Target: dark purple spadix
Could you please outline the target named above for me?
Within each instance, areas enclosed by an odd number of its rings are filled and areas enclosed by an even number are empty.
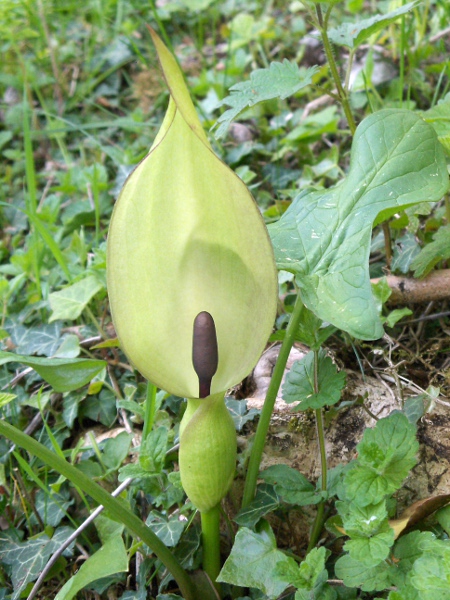
[[[211,383],[213,377],[217,370],[218,364],[218,353],[217,338],[214,320],[210,313],[203,311],[196,316],[193,326],[193,336],[192,359],[194,368],[199,380],[199,397],[204,398],[210,395]]]

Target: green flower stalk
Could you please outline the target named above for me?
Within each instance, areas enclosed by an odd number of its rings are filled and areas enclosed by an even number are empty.
[[[277,280],[272,248],[259,210],[243,182],[214,154],[197,115],[181,72],[174,58],[157,35],[151,32],[165,79],[170,92],[169,106],[161,128],[148,154],[128,178],[116,204],[109,229],[107,267],[108,289],[113,320],[121,346],[133,365],[155,385],[173,394],[188,398],[188,406],[181,425],[179,458],[182,482],[191,501],[202,512],[207,512],[217,505],[226,493],[234,475],[236,450],[236,437],[232,420],[224,404],[224,391],[240,382],[252,369],[266,344],[275,317],[277,296]]]

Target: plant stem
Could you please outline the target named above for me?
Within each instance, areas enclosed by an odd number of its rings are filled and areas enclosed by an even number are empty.
[[[286,332],[267,392],[264,404],[261,413],[250,456],[245,485],[243,498],[242,507],[246,507],[253,500],[263,451],[271,417],[290,351],[294,342],[303,308],[303,305],[300,294],[298,294],[294,307]]]
[[[342,84],[334,56],[332,46],[327,34],[328,20],[331,7],[328,10],[324,19],[322,15],[322,12],[320,4],[316,4],[316,11],[320,28],[320,32],[325,52],[330,70],[338,93],[339,99],[342,105],[352,136],[353,136],[356,130],[356,126],[350,106],[348,95]]]
[[[322,409],[320,408],[315,410],[317,434],[319,445],[321,464],[321,490],[326,493],[327,490],[327,461],[325,443],[324,427]],[[307,550],[307,553],[314,548],[318,540],[323,527],[325,503],[324,499],[318,506],[316,516],[312,530]],[[319,394],[318,375],[319,355],[317,349],[314,352],[314,393]]]
[[[145,411],[143,428],[142,435],[142,441],[144,442],[149,434],[153,427],[154,417],[155,413],[156,393],[157,389],[155,385],[148,381],[147,385],[147,389],[145,405]]]
[[[103,505],[115,519],[122,523],[135,535],[145,542],[171,573],[177,582],[185,600],[199,600],[194,585],[188,574],[170,551],[148,527],[130,510],[121,502],[112,496],[105,490],[78,469],[34,439],[3,420],[0,420],[0,433],[41,460],[51,468],[68,479],[90,496],[99,504]]]
[[[203,568],[211,580],[220,595],[220,586],[215,582],[218,576],[221,568],[220,557],[220,503],[207,512],[202,512],[201,517],[203,556]]]

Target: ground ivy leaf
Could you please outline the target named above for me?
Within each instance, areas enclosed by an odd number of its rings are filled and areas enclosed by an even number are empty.
[[[170,518],[157,511],[151,511],[147,518],[146,523],[150,528],[167,547],[173,547],[177,545],[184,530],[186,525],[186,521],[180,521],[177,516],[172,518]]]
[[[349,555],[344,555],[338,559],[335,565],[335,573],[338,578],[343,580],[346,587],[357,587],[364,591],[378,591],[383,590],[390,585],[391,573],[392,568],[386,562],[382,562],[378,565],[369,567],[360,562]]]
[[[221,104],[231,107],[222,114],[217,121],[216,139],[224,136],[230,124],[244,108],[252,106],[260,102],[276,98],[284,99],[294,94],[311,83],[313,77],[318,71],[320,67],[301,68],[295,63],[284,58],[284,62],[272,62],[268,68],[254,70],[250,76],[250,80],[233,85],[230,89],[230,95],[223,99]]]
[[[375,566],[386,559],[394,542],[395,536],[394,531],[386,521],[380,528],[378,532],[370,537],[355,535],[345,543],[344,548],[351,556],[366,566]]]
[[[351,502],[336,502],[336,507],[342,519],[343,526],[346,532],[350,537],[354,536],[362,536],[369,537],[377,533],[380,528],[386,521],[388,516],[386,507],[386,503],[384,500],[374,505],[361,506],[357,503]]]
[[[320,318],[360,339],[379,339],[383,334],[383,328],[372,296],[368,266],[372,223],[381,210],[388,215],[402,207],[422,201],[439,201],[448,188],[448,176],[444,153],[432,127],[411,111],[396,109],[385,109],[377,112],[364,119],[357,129],[353,142],[349,172],[345,180],[332,188],[318,191],[306,190],[299,194],[278,222],[269,226],[278,267],[295,274],[305,305]]]
[[[450,225],[440,227],[433,237],[433,241],[427,244],[414,259],[411,264],[411,268],[414,272],[414,276],[417,278],[422,278],[429,274],[436,264],[443,260],[446,260],[450,258]]]
[[[425,600],[445,600],[449,597],[450,581],[450,546],[442,542],[437,548],[437,545],[433,547],[433,553],[429,552],[421,556],[413,565],[410,580],[411,584],[418,590]]]
[[[234,520],[241,526],[252,527],[259,521],[261,517],[274,510],[279,506],[280,500],[273,486],[268,484],[262,484],[257,487],[256,494],[254,500],[246,507],[239,511]]]
[[[289,583],[300,589],[310,591],[326,582],[328,575],[325,566],[325,560],[331,553],[323,547],[312,549],[307,555],[305,559],[299,565],[292,559],[287,563],[281,563],[277,568],[278,573],[289,581]]]
[[[276,547],[276,539],[265,532],[257,533],[242,527],[237,533],[232,550],[219,575],[217,581],[245,587],[252,587],[261,590],[271,599],[277,598],[290,583],[276,574],[276,570],[282,563],[288,563],[290,559]]]
[[[365,19],[357,23],[344,22],[339,27],[328,30],[328,36],[330,40],[336,44],[346,46],[352,49],[356,48],[373,34],[383,29],[388,25],[396,20],[401,16],[408,12],[417,5],[417,0],[386,14],[379,14],[367,19]]]
[[[91,275],[57,292],[54,292],[49,295],[49,300],[52,311],[53,311],[48,321],[51,322],[59,319],[64,320],[73,320],[77,319],[95,294],[103,288],[102,284],[95,276]]]
[[[314,393],[314,352],[309,352],[305,357],[300,360],[295,362],[286,377],[283,387],[283,398],[287,403],[300,402],[292,409],[296,411],[306,410],[310,408],[318,409],[328,405],[332,405],[339,401],[341,396],[341,392],[345,385],[346,379],[346,375],[344,371],[338,372],[336,367],[330,358],[326,356],[324,350],[320,348],[318,360],[318,393]]]
[[[322,500],[322,495],[316,491],[315,487],[298,471],[286,465],[280,464],[278,465],[273,465],[261,472],[259,476],[267,483],[274,485],[276,493],[280,496],[282,500],[288,503],[303,506],[310,504],[316,504]]]
[[[20,355],[4,351],[0,351],[0,365],[12,362],[16,362],[21,363],[34,369],[43,379],[49,383],[56,392],[66,392],[75,390],[85,385],[106,366],[106,362],[101,360],[83,359],[55,359]]]
[[[358,457],[346,474],[344,482],[346,498],[364,506],[377,503],[383,499],[385,495],[393,493],[399,488],[411,469],[416,463],[416,454],[418,450],[418,443],[415,436],[415,428],[403,413],[393,413],[389,417],[379,420],[375,428],[366,430],[362,440],[357,446]]]

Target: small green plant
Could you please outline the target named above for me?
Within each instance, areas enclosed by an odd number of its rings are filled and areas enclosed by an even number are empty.
[[[319,64],[300,69],[296,61],[274,62],[252,72],[248,81],[235,83],[220,104],[229,108],[217,119],[216,139],[223,138],[236,117],[265,101],[286,100],[314,87],[326,92],[345,115],[352,140],[344,177],[336,154],[328,153],[316,168],[290,179],[282,202],[267,208],[268,234],[258,208],[243,182],[217,157],[195,109],[176,59],[154,31],[150,31],[170,98],[164,120],[149,151],[124,183],[110,222],[107,247],[99,243],[105,174],[100,164],[77,175],[90,192],[90,205],[75,206],[63,219],[71,235],[79,223],[91,228],[97,251],[88,264],[85,233],[74,234],[62,251],[53,238],[52,201],[44,215],[38,210],[29,103],[24,93],[23,125],[27,189],[26,206],[15,211],[28,219],[31,253],[15,263],[14,283],[6,282],[8,299],[16,294],[28,274],[33,280],[32,296],[42,304],[46,293],[44,267],[51,259],[65,288],[47,294],[49,315],[44,356],[32,356],[38,331],[8,325],[18,351],[0,351],[0,362],[25,364],[62,396],[63,410],[52,429],[45,420],[39,441],[21,431],[15,413],[16,394],[2,394],[0,433],[33,457],[31,467],[16,449],[12,455],[20,468],[16,483],[27,512],[29,539],[25,541],[11,528],[0,536],[0,563],[12,581],[14,599],[28,592],[53,554],[52,568],[61,575],[80,530],[59,526],[63,516],[72,520],[67,480],[74,486],[86,512],[92,499],[107,510],[106,516],[90,515],[87,524],[95,520],[100,546],[89,546],[91,556],[57,593],[56,600],[67,600],[103,577],[107,583],[121,577],[136,554],[138,591],[124,591],[123,600],[156,597],[160,600],[219,598],[321,600],[364,598],[396,600],[446,599],[450,582],[449,524],[446,507],[438,513],[439,530],[405,530],[450,501],[448,496],[425,502],[396,519],[396,496],[417,461],[416,422],[423,413],[423,400],[405,403],[365,432],[353,460],[329,470],[323,417],[336,415],[347,380],[322,347],[337,330],[346,339],[379,340],[388,326],[408,313],[381,315],[380,298],[388,297],[382,285],[373,293],[370,282],[369,261],[373,223],[382,225],[387,259],[390,242],[389,220],[402,215],[411,225],[448,192],[446,102],[422,113],[412,109],[410,94],[404,97],[405,82],[413,76],[404,63],[408,15],[421,7],[415,1],[357,21],[330,26],[339,2],[305,2],[302,7],[321,37],[330,77]],[[299,341],[311,350],[290,368],[282,395],[294,413],[308,411],[315,416],[322,477],[314,483],[287,464],[259,470],[272,412],[290,350]],[[236,431],[256,415],[246,412],[245,403],[224,396],[252,370],[272,332],[277,306],[277,267],[283,273],[295,298],[288,315],[280,316],[274,339],[282,342],[251,448],[237,455]],[[385,107],[370,82],[370,59],[363,73],[364,87],[353,93],[350,86],[351,69],[360,46],[401,20],[399,81]],[[79,441],[72,451],[62,450],[64,427],[79,416],[94,417],[110,428],[115,418],[116,406],[144,428],[135,461],[122,466],[134,437],[126,430],[104,443]],[[391,265],[423,276],[448,257],[448,205],[446,226],[440,227],[421,251],[413,235],[402,239],[409,257],[394,255]],[[315,512],[303,557],[278,546],[269,515],[308,506]],[[280,135],[278,157],[317,141],[323,133],[338,134],[335,105],[315,120],[306,116]],[[238,528],[227,558],[220,549],[221,504],[235,477],[237,456],[245,476],[242,502],[234,520]],[[123,353],[150,384],[127,372],[118,385],[112,369],[121,363],[117,339],[106,339],[105,324],[90,307],[92,298],[105,299],[104,260],[112,319]],[[80,356],[80,344],[57,324],[78,319],[84,313],[97,336],[88,351],[113,352],[114,361]],[[103,58],[108,72],[104,77],[91,52],[95,77],[81,86],[70,103],[71,108],[105,80],[104,96],[113,98],[111,77],[130,54],[116,47],[120,60]],[[220,9],[211,1],[173,4],[153,10],[166,43],[171,40],[164,24],[169,14],[184,10],[204,28],[201,11],[209,7],[217,18]],[[264,57],[263,37],[271,28],[258,29],[254,19],[238,14],[230,25],[236,52],[242,43],[258,40],[258,52]],[[336,51],[340,46],[348,52],[347,72],[341,80]],[[34,401],[42,416],[53,400],[42,389]],[[40,488],[36,499],[28,500],[23,476]],[[52,65],[61,107],[61,84],[54,55]],[[112,495],[108,490],[118,470],[121,484]],[[96,10],[89,17],[104,26],[104,13]],[[137,516],[137,497],[141,499],[146,522]],[[59,185],[68,193],[77,182],[68,180]],[[62,156],[68,152],[63,137],[57,137]],[[251,182],[254,173],[240,167],[240,174]],[[373,109],[357,126],[363,106]],[[122,7],[115,16],[115,28],[120,29]],[[137,116],[125,125],[135,132]],[[433,402],[435,388],[423,393]],[[108,156],[117,161],[115,151],[107,146]],[[89,383],[87,394],[76,394]]]

